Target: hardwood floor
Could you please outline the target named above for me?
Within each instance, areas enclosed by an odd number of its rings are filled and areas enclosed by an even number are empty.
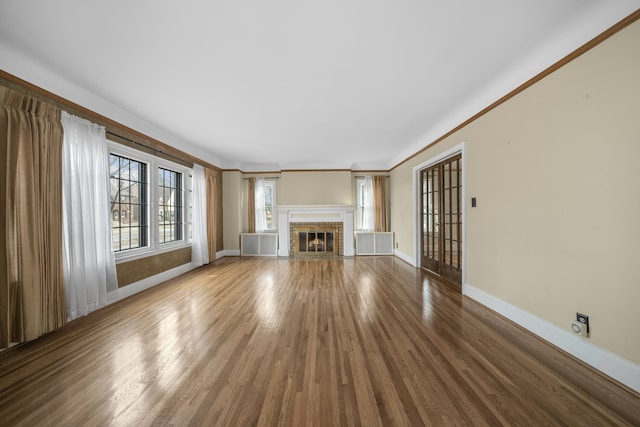
[[[603,378],[580,363],[468,299],[450,285],[433,280],[394,257],[361,257],[348,259],[225,258],[94,313],[36,341],[0,353],[0,425],[144,426],[149,425],[293,425],[297,426],[380,425],[468,425],[472,426],[555,425],[587,426],[640,425],[640,397]]]

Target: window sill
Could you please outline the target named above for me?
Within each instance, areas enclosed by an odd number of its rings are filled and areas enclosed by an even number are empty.
[[[192,246],[191,242],[186,242],[182,241],[180,242],[174,242],[161,244],[156,248],[143,248],[131,250],[124,252],[115,253],[115,259],[116,265],[130,261],[141,259],[176,250]]]

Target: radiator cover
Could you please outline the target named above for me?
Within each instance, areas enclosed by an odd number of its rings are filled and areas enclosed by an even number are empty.
[[[393,255],[394,251],[393,247],[394,243],[393,232],[356,232],[356,255]]]
[[[277,256],[277,248],[278,250],[277,241],[278,235],[275,233],[241,233],[241,256]]]

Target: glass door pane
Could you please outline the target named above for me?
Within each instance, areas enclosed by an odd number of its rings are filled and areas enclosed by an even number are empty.
[[[422,228],[421,232],[422,250],[422,267],[434,272],[455,283],[461,283],[462,251],[461,208],[462,199],[461,174],[461,156],[457,155],[438,164],[421,171],[421,208]]]

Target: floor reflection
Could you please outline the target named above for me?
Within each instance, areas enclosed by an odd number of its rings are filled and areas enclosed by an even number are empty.
[[[367,273],[360,278],[359,282],[360,286],[359,287],[360,299],[359,310],[361,319],[368,322],[371,321],[371,317],[375,312],[375,305],[374,298],[375,292],[374,287],[375,285],[371,277]]]
[[[256,299],[257,311],[263,326],[274,328],[279,326],[280,322],[280,318],[278,308],[278,296],[275,289],[274,283],[274,279],[272,275],[266,275],[258,282],[258,294]]]
[[[177,311],[173,311],[168,315],[161,313],[164,317],[159,323],[157,340],[159,341],[151,347],[159,350],[155,356],[156,364],[155,370],[157,375],[157,385],[164,390],[168,389],[175,380],[175,372],[183,370],[178,356],[180,352],[184,351],[183,345],[179,340],[178,332],[177,331],[178,327],[179,315]]]
[[[144,344],[139,334],[126,337],[119,346],[115,348],[111,358],[112,372],[109,387],[111,390],[108,400],[105,404],[110,405],[112,414],[125,414],[134,401],[137,407],[145,407],[150,402],[147,402],[144,395],[144,391],[147,386],[142,380],[142,372],[139,372],[136,368],[143,365],[143,350]]]
[[[428,279],[425,278],[422,283],[422,317],[423,321],[429,324],[431,323],[433,306],[431,285]]]

